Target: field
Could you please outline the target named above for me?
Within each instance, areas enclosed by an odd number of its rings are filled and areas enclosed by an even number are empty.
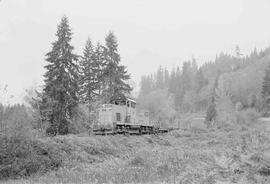
[[[59,168],[45,173],[46,174],[37,173],[27,178],[21,178],[12,180],[2,181],[3,183],[12,184],[16,184],[23,183],[27,184],[34,183],[46,184],[53,183],[151,183],[212,184],[238,183],[243,184],[266,183],[270,183],[270,138],[267,121],[262,121],[253,127],[240,130],[229,127],[220,129],[214,129],[210,130],[195,128],[174,131],[161,135],[127,136],[120,135],[112,136],[100,136],[78,135],[59,136],[40,140],[41,142],[46,143],[48,147],[53,147],[55,152],[60,155]]]

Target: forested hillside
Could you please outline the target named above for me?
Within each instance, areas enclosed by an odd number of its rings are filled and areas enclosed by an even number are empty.
[[[237,45],[235,55],[230,55],[222,53],[218,55],[215,60],[204,64],[198,68],[197,61],[193,58],[189,61],[185,61],[182,66],[173,66],[171,71],[164,67],[160,66],[155,73],[141,78],[140,91],[138,99],[141,106],[152,111],[152,117],[159,118],[155,115],[158,111],[163,112],[169,116],[173,116],[177,114],[176,112],[192,112],[205,111],[211,103],[213,95],[214,88],[222,88],[230,97],[230,99],[235,105],[238,101],[244,107],[256,107],[257,110],[261,110],[263,104],[261,96],[262,87],[265,70],[269,64],[269,47],[259,52],[255,48],[249,55],[245,56],[242,55],[238,46]],[[160,107],[156,107],[154,103],[155,95],[159,102]],[[216,82],[216,87],[214,86]]]

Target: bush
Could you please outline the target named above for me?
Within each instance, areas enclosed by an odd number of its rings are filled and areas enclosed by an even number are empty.
[[[11,138],[9,137],[18,138],[30,137],[34,136],[35,130],[34,132],[31,123],[33,120],[31,116],[30,116],[26,107],[22,105],[13,105],[15,106],[11,106],[3,107],[2,112],[2,116],[0,116],[0,137],[6,137]]]
[[[136,166],[138,167],[139,166],[144,166],[146,164],[145,157],[143,157],[140,155],[136,155],[135,157],[131,159],[129,163],[131,164],[129,165]]]
[[[258,121],[256,120],[260,117],[260,113],[254,108],[250,108],[242,111],[240,111],[238,118],[238,123],[243,124],[249,126],[253,125]]]
[[[217,113],[215,104],[212,103],[208,108],[206,114],[205,122],[209,128],[210,125],[210,122],[214,121],[216,119]]]
[[[241,102],[237,102],[235,106],[236,111],[241,111],[243,108],[243,106]]]
[[[28,176],[34,173],[40,172],[44,172],[48,170],[60,166],[61,161],[58,150],[56,150],[54,146],[44,142],[39,139],[40,135],[32,126],[35,120],[32,115],[28,108],[23,105],[15,105],[11,106],[1,106],[0,127],[0,179],[20,177],[24,176]]]
[[[57,168],[61,165],[62,159],[62,155],[61,157],[59,150],[52,144],[47,143],[49,142],[44,142],[38,139],[34,140],[30,139],[19,139],[14,137],[6,138],[1,138],[0,147],[0,179],[13,178],[28,176],[35,173],[42,173],[52,169]]]
[[[95,120],[94,114],[89,112],[89,110],[87,106],[80,104],[75,110],[75,115],[70,124],[69,128],[69,132],[72,133],[82,133],[87,131],[92,128],[91,127],[93,123]]]

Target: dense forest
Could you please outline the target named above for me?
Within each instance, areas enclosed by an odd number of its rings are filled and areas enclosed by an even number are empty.
[[[265,70],[269,64],[269,59],[270,49],[268,48],[258,52],[256,48],[248,55],[244,56],[241,52],[239,46],[236,46],[234,55],[232,55],[221,53],[217,55],[215,60],[205,63],[199,67],[196,60],[193,58],[189,61],[183,62],[182,66],[173,66],[172,70],[170,71],[165,67],[160,66],[155,73],[147,76],[142,76],[140,86],[140,92],[138,98],[140,106],[151,110],[153,118],[173,117],[180,113],[206,111],[211,104],[216,95],[216,91],[220,88],[221,92],[225,92],[229,100],[234,104],[241,104],[242,108],[254,108],[260,112],[263,108],[264,102],[262,93],[263,79],[266,75]]]

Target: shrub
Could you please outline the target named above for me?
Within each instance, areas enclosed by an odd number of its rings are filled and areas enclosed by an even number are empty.
[[[246,109],[242,111],[240,111],[238,118],[238,123],[250,126],[256,123],[258,118],[260,117],[260,115],[258,111],[257,112],[255,108],[248,108],[250,109]]]
[[[206,114],[205,122],[209,128],[210,125],[210,122],[214,121],[216,119],[217,113],[215,104],[212,103],[208,108]]]
[[[145,158],[140,155],[136,155],[135,157],[131,159],[129,163],[131,164],[129,165],[136,166],[144,166],[145,164]]]
[[[22,105],[13,105],[15,106],[11,106],[3,107],[2,111],[2,115],[0,118],[0,136],[3,137],[12,137],[16,138],[25,137],[29,137],[33,136],[34,132],[31,123],[33,120],[29,114],[26,107]]]
[[[39,139],[40,135],[33,129],[32,124],[34,120],[32,115],[28,108],[23,105],[14,105],[12,106],[2,106],[1,110],[0,123],[0,179],[9,178],[13,178],[17,177],[28,176],[34,173],[40,172],[44,172],[48,170],[59,166],[61,162],[60,158],[59,153],[54,146],[44,142]]]
[[[243,106],[241,102],[237,102],[235,106],[236,111],[241,111],[243,108]]]
[[[89,108],[84,105],[80,104],[75,110],[76,113],[75,114],[74,118],[73,118],[69,127],[69,132],[74,133],[82,133],[88,131],[93,123],[95,119],[94,114],[89,112]]]
[[[40,173],[57,168],[61,165],[62,157],[59,150],[53,144],[49,144],[49,142],[44,142],[38,139],[34,140],[30,139],[20,139],[13,137],[5,138],[1,138],[0,147],[1,151],[0,152],[0,179],[13,178],[28,176],[35,173]]]

